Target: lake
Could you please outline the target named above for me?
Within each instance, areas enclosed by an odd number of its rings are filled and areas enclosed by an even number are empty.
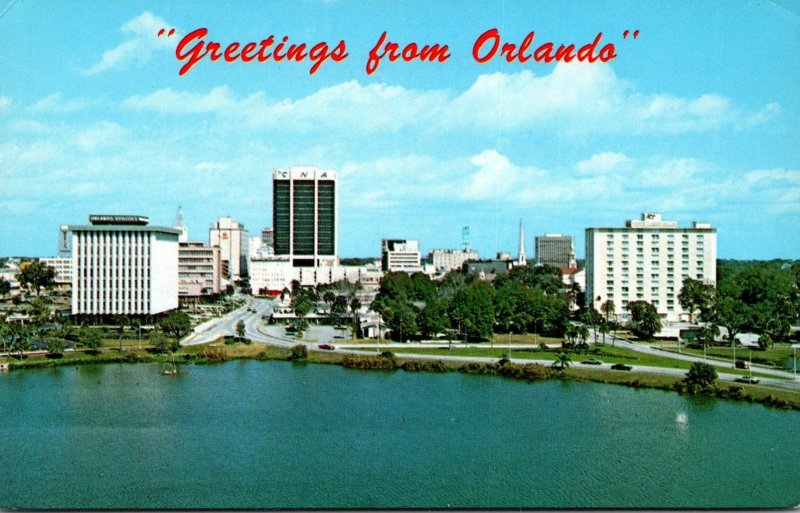
[[[800,413],[716,399],[684,397],[670,392],[556,380],[528,383],[486,376],[348,370],[338,366],[248,361],[235,361],[213,366],[183,366],[178,377],[164,377],[156,364],[115,364],[16,371],[0,374],[0,508],[200,509],[257,508],[552,508],[722,508],[791,507],[800,504]]]

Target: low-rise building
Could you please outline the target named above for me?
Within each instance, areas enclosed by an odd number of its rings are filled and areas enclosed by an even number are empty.
[[[197,299],[204,296],[219,294],[221,290],[221,280],[220,271],[221,267],[220,248],[208,245],[202,242],[183,242],[179,244],[178,263],[178,288],[179,296],[183,299]]]
[[[382,270],[385,272],[404,272],[411,273],[423,271],[420,249],[418,240],[394,239],[382,239]]]
[[[429,256],[429,260],[436,272],[442,274],[455,270],[460,270],[465,262],[479,260],[479,253],[473,250],[445,249],[435,249],[430,251]]]

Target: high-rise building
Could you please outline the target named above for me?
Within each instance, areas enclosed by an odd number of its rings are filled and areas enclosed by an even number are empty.
[[[333,266],[338,264],[338,249],[336,172],[312,167],[294,167],[286,170],[278,169],[273,170],[273,210],[274,252],[276,256],[288,256],[294,267],[310,267]]]
[[[536,264],[549,265],[560,268],[576,268],[574,244],[573,237],[559,234],[545,234],[544,236],[535,236],[535,244]]]
[[[70,225],[61,227],[65,239],[71,233],[72,269],[72,314],[84,314],[95,315],[116,314],[151,315],[178,308],[178,239],[180,232],[176,229],[149,225],[149,218],[140,216],[90,215],[90,225]]]
[[[691,228],[679,228],[676,221],[662,221],[660,214],[644,213],[639,220],[628,220],[625,227],[613,228],[586,228],[586,303],[600,310],[600,306],[610,299],[614,302],[618,319],[627,320],[629,315],[627,307],[630,302],[642,300],[654,305],[662,318],[669,322],[687,320],[690,315],[682,309],[678,299],[684,280],[690,277],[712,285],[716,283],[717,231],[708,223],[694,222]]]
[[[422,272],[421,257],[418,240],[412,240],[382,239],[382,270],[385,272],[396,272],[401,271],[410,273],[417,272]]]
[[[248,275],[247,265],[249,234],[243,225],[230,217],[220,217],[218,221],[210,226],[209,233],[209,245],[219,247],[222,267],[222,277],[232,282]]]

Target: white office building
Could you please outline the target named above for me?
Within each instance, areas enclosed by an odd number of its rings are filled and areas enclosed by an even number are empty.
[[[445,249],[435,249],[430,251],[429,255],[429,259],[434,268],[437,273],[444,273],[455,270],[461,270],[465,262],[470,261],[475,261],[479,260],[479,253],[473,250]]]
[[[173,228],[150,226],[147,216],[90,215],[90,225],[70,225],[61,227],[65,240],[69,232],[72,263],[72,314],[104,315],[109,314],[152,315],[178,308],[178,238],[181,232]]]
[[[69,257],[45,257],[40,259],[39,261],[55,270],[54,283],[57,285],[72,285],[72,259]]]
[[[385,272],[405,272],[409,273],[422,272],[421,256],[418,240],[394,239],[382,239],[382,270]]]
[[[249,244],[249,233],[242,224],[229,217],[222,217],[209,227],[209,245],[219,247],[222,266],[222,277],[231,282],[238,280],[248,274],[247,263]]]
[[[694,222],[691,228],[679,228],[677,222],[662,220],[660,214],[644,213],[639,220],[628,220],[625,227],[611,228],[586,228],[586,303],[599,310],[601,305],[609,299],[615,303],[617,317],[625,322],[630,317],[626,307],[630,302],[642,300],[654,304],[662,319],[670,323],[688,319],[689,315],[682,310],[678,298],[685,278],[697,279],[714,286],[716,282],[717,235],[710,223]]]
[[[202,242],[179,242],[178,275],[179,281],[178,289],[180,298],[198,298],[202,296],[217,294],[221,292],[221,282],[220,271],[221,265],[220,248],[208,245]]]

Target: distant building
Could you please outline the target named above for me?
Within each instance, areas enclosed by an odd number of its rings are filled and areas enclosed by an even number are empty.
[[[469,261],[464,263],[462,270],[465,272],[478,275],[481,280],[487,281],[491,281],[497,276],[507,274],[512,268],[516,262],[510,258],[500,259],[476,261]],[[497,256],[505,256],[501,252]]]
[[[274,247],[274,229],[271,227],[262,228],[261,235],[261,241],[263,245],[270,247]]]
[[[548,265],[561,268],[576,268],[574,242],[572,236],[566,236],[559,234],[548,234],[535,237],[536,264]]]
[[[418,240],[394,239],[383,239],[381,248],[382,260],[382,270],[385,272],[404,272],[411,273],[423,271]]]
[[[437,273],[444,273],[455,270],[460,270],[465,262],[479,260],[479,253],[473,250],[445,249],[435,249],[430,251],[428,258]]]
[[[334,266],[338,264],[337,197],[336,172],[312,167],[294,167],[289,169],[274,169],[273,174],[273,244],[275,256],[287,256],[294,267],[311,267]]]
[[[38,259],[39,261],[54,269],[55,273],[54,282],[58,285],[71,285],[72,281],[72,259],[69,257],[46,257]]]
[[[179,246],[178,261],[178,290],[180,298],[196,298],[221,293],[221,268],[220,247],[210,246],[202,242],[180,242]]]
[[[640,300],[649,302],[655,306],[662,319],[671,322],[687,320],[689,316],[681,307],[678,297],[685,279],[692,278],[714,286],[716,279],[717,238],[716,230],[708,223],[694,222],[691,228],[679,228],[677,222],[662,220],[660,214],[644,213],[639,220],[627,220],[625,227],[611,228],[586,228],[586,303],[599,310],[601,305],[608,300],[614,301],[618,318],[628,320],[627,306],[630,302]]]
[[[72,267],[72,291],[71,310],[73,315],[80,314],[100,315],[115,314],[152,315],[178,308],[178,239],[180,231],[172,228],[151,226],[147,217],[124,215],[90,215],[90,225],[76,225],[62,226],[62,230],[71,233]]]
[[[243,225],[230,217],[220,217],[218,221],[210,226],[209,233],[209,245],[219,247],[222,266],[222,277],[232,282],[240,279],[248,274],[247,263],[249,240],[249,234]]]

